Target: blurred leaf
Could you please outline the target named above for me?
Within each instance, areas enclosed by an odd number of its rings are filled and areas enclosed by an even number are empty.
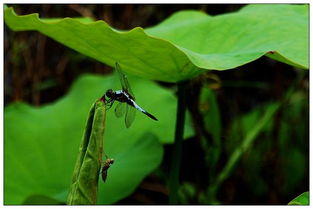
[[[297,188],[305,176],[307,169],[306,171],[306,166],[307,160],[302,151],[297,148],[293,146],[294,147],[291,147],[283,153],[283,172],[285,175],[286,180],[284,185],[282,185],[282,189],[287,195],[289,190],[290,191],[291,191]]]
[[[285,174],[284,177],[285,178],[284,183],[281,188],[284,194],[290,194],[290,191],[297,189],[303,182],[308,174],[309,164],[309,105],[308,90],[303,91],[303,89],[297,89],[289,96],[290,98],[288,104],[284,106],[282,117],[280,124],[279,135],[279,139],[280,151],[282,163],[282,172]]]
[[[5,204],[20,204],[31,195],[43,195],[65,203],[67,196],[73,170],[90,105],[97,99],[109,88],[120,89],[120,85],[117,75],[103,77],[86,75],[76,81],[67,95],[54,103],[40,107],[34,107],[21,103],[12,104],[5,108],[4,115],[4,181]],[[176,109],[176,98],[171,92],[150,81],[133,78],[129,78],[139,105],[156,116],[160,121],[154,121],[143,114],[137,113],[135,121],[129,129],[125,128],[124,120],[116,118],[114,114],[114,106],[107,112],[104,148],[105,153],[116,161],[109,171],[105,185],[100,185],[98,196],[99,203],[110,204],[130,194],[143,178],[159,165],[162,157],[162,148],[157,139],[164,143],[173,143]],[[189,118],[186,123],[185,137],[190,137],[193,133]],[[147,136],[148,131],[151,135]],[[110,189],[105,190],[106,186]]]
[[[260,123],[260,118],[264,117],[264,113],[266,110],[274,108],[278,104],[265,104],[255,108],[251,111],[239,117],[234,119],[230,127],[228,139],[225,146],[226,146],[227,150],[228,153],[232,153],[242,142],[248,133],[253,133],[255,129],[256,124]],[[268,120],[264,125],[261,130],[263,133],[271,130],[272,122],[272,120]]]
[[[151,173],[161,162],[163,153],[163,149],[160,145],[155,135],[147,133],[138,138],[138,139],[127,151],[118,153],[114,155],[110,155],[110,157],[113,157],[115,161],[113,165],[109,168],[107,179],[105,183],[100,182],[101,186],[100,184],[98,199],[98,204],[110,204],[115,202],[121,199],[121,197],[125,197],[131,194],[136,188],[147,174]],[[124,136],[123,140],[128,139],[129,136]]]
[[[46,80],[41,82],[36,85],[35,86],[35,90],[38,91],[48,89],[53,87],[57,85],[57,84],[56,80],[52,79],[48,79],[50,80]]]
[[[225,165],[218,174],[215,181],[209,186],[207,192],[206,197],[207,201],[214,201],[216,198],[217,192],[221,184],[232,174],[233,170],[244,153],[249,149],[260,134],[267,130],[270,126],[270,122],[280,106],[280,103],[270,103],[258,107],[253,110],[247,114],[242,116],[234,121],[230,129],[230,132],[225,143],[232,143],[233,145],[229,151],[230,155]],[[262,193],[266,188],[266,184],[262,184],[265,182],[259,182],[253,186],[255,193]],[[235,144],[231,141],[235,139],[236,140]],[[258,155],[254,160],[258,160]],[[260,169],[257,166],[256,169]]]
[[[182,204],[186,205],[187,204],[193,204],[191,203],[195,202],[197,196],[197,192],[195,186],[192,184],[188,182],[183,182],[180,186],[178,191],[179,199],[179,203]]]
[[[288,144],[297,142],[301,147],[303,147],[305,150],[308,146],[309,124],[309,109],[310,111],[309,104],[309,91],[308,89],[304,91],[306,92],[296,92],[291,96],[290,101],[290,105],[288,105],[288,110],[284,112],[285,121],[286,121],[288,127],[287,128],[289,132],[292,132],[296,134],[292,137],[289,136]],[[297,126],[292,125],[297,123]]]
[[[302,194],[298,196],[290,202],[289,201],[288,205],[309,205],[309,192],[306,192],[302,193]]]
[[[211,134],[212,134],[215,145],[219,146],[220,144],[221,128],[222,130],[221,124],[220,113],[219,108],[214,91],[210,89],[206,88],[202,88],[202,90],[200,96],[200,111],[204,113],[204,120],[205,126]]]
[[[60,205],[63,203],[61,202],[60,202],[52,198],[42,195],[34,195],[30,196],[21,204],[26,205]]]
[[[265,5],[248,5],[238,12],[212,17],[198,11],[185,11],[177,12],[157,26],[144,30],[138,27],[126,32],[117,31],[103,21],[88,22],[71,18],[67,18],[57,21],[41,20],[37,14],[18,16],[14,13],[13,8],[6,8],[4,14],[6,24],[14,31],[36,30],[81,53],[111,66],[118,61],[126,72],[146,78],[170,82],[174,82],[189,79],[207,70],[222,70],[231,69],[250,62],[264,55],[282,62],[301,68],[308,69],[308,5]]]
[[[201,88],[199,107],[200,111],[203,116],[204,124],[205,129],[212,135],[213,143],[209,143],[207,138],[202,138],[201,143],[202,141],[202,147],[205,151],[206,155],[205,156],[205,160],[206,160],[209,172],[209,183],[215,175],[216,166],[220,155],[221,149],[221,129],[222,131],[221,123],[219,107],[216,99],[215,92],[208,88]]]
[[[242,155],[251,145],[257,137],[268,125],[268,124],[272,119],[281,104],[275,103],[270,104],[266,105],[263,111],[263,107],[257,108],[252,112],[245,116],[243,116],[243,121],[245,125],[244,128],[243,137],[240,143],[238,143],[234,150],[231,154],[225,166],[221,171],[218,176],[216,182],[214,183],[214,187],[218,187],[226,178],[228,178],[232,170]],[[260,116],[254,121],[249,121],[246,119],[250,119],[251,115],[255,114]],[[228,140],[232,140],[232,136],[236,136],[237,132],[234,130],[228,138]],[[234,122],[237,123],[237,121]],[[235,130],[237,129],[232,129]]]

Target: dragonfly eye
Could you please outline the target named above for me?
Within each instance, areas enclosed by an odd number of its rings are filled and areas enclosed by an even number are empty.
[[[106,91],[106,96],[110,98],[111,98],[113,94],[113,90],[111,89],[110,89]]]

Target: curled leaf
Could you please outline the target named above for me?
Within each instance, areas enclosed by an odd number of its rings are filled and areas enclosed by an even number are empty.
[[[105,105],[103,101],[99,100],[94,104],[90,110],[83,138],[80,147],[80,151],[76,163],[74,170],[72,182],[67,202],[70,205],[91,204],[95,204],[97,199],[98,181],[99,176],[99,172],[101,167],[103,144],[103,140],[105,120]]]

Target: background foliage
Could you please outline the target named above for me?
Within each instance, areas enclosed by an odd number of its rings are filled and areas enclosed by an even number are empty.
[[[308,166],[308,72],[290,66],[263,56],[253,62],[227,71],[212,71],[193,80],[193,85],[189,94],[189,109],[191,113],[195,135],[192,134],[191,125],[187,125],[183,154],[183,164],[181,174],[180,203],[187,204],[286,204],[309,188]],[[36,32],[13,32],[5,26],[5,84],[5,176],[12,176],[5,179],[5,196],[7,203],[21,204],[48,203],[64,203],[67,188],[66,181],[70,182],[70,178],[78,147],[88,109],[93,101],[100,96],[107,87],[100,77],[86,76],[79,78],[83,73],[108,74],[111,68],[82,55]],[[126,157],[121,157],[120,162],[129,165],[128,170],[144,161],[148,155],[155,164],[140,174],[134,173],[125,180],[130,179],[133,183],[128,181],[119,185],[132,187],[126,193],[118,192],[112,195],[110,200],[99,199],[99,203],[136,204],[167,204],[167,177],[172,147],[171,142],[174,131],[168,124],[174,124],[175,106],[172,85],[165,83],[159,83],[168,89],[161,88],[150,82],[134,78],[134,89],[140,104],[166,119],[155,126],[138,114],[134,125],[138,127],[155,128],[154,134],[148,142],[139,138],[145,138],[138,129],[128,130],[135,134],[134,141],[128,139],[128,133],[121,132],[122,147],[111,144],[108,149],[113,156],[118,153],[135,157],[131,164]],[[48,5],[14,5],[17,14],[29,14],[35,12],[46,18],[84,16],[105,20],[108,24],[117,29],[128,30],[136,26],[147,27],[154,26],[176,11],[184,9],[194,9],[201,10],[213,15],[236,11],[245,5]],[[223,172],[236,151],[256,128],[260,119],[274,104],[280,107],[253,136],[250,143],[228,172]],[[39,193],[52,194],[47,196],[34,195],[13,200],[11,194],[6,192],[6,186],[15,184],[12,191],[31,192],[30,188]],[[142,146],[142,152],[132,152],[135,139],[153,145],[150,149],[156,149],[144,155],[146,148]],[[157,105],[153,105],[146,99],[146,95],[155,95],[165,98]],[[123,130],[123,124],[112,117],[108,119],[113,127],[107,129]],[[214,192],[207,190],[222,175],[226,176]],[[112,167],[112,180],[119,181],[118,168]],[[41,137],[46,133],[47,128],[61,131]],[[166,131],[161,134],[156,129],[167,127]],[[46,181],[42,188],[35,180]],[[72,93],[66,94],[76,79]],[[33,141],[20,142],[25,136]],[[14,102],[24,102],[39,108],[33,108],[25,104]],[[19,152],[22,150],[37,150],[38,152]],[[36,149],[35,144],[48,150]],[[117,85],[113,80],[108,86]],[[61,109],[60,102],[68,109]],[[164,155],[161,147],[160,142],[163,142]],[[287,95],[289,88],[294,89]],[[7,151],[16,149],[16,153]],[[153,35],[153,27],[149,31]],[[64,126],[70,123],[72,127]],[[14,159],[14,163],[7,160]],[[284,45],[288,49],[288,44]]]

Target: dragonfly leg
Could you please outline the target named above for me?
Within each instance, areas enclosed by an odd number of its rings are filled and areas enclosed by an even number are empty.
[[[106,108],[107,110],[111,108],[114,102],[114,100],[110,98],[108,99],[106,99],[105,102]]]

